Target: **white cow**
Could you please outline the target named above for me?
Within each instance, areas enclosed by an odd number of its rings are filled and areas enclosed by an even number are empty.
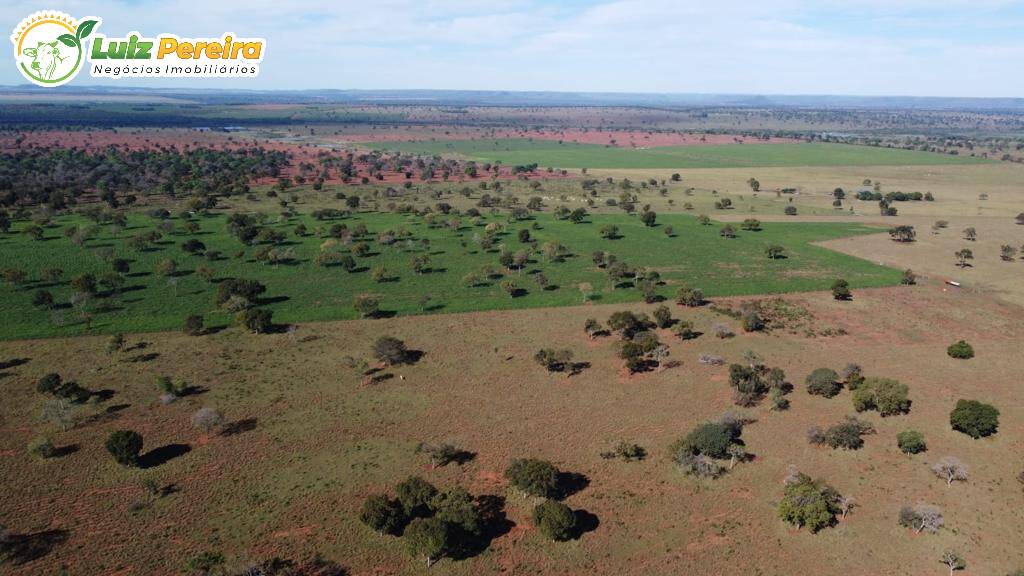
[[[43,79],[48,80],[52,80],[58,66],[66,57],[61,57],[57,40],[49,43],[39,42],[36,48],[25,48],[23,51],[24,55],[32,57],[31,68]]]

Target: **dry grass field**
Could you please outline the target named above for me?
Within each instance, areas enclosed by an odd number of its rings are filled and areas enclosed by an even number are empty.
[[[826,293],[786,297],[812,314],[817,329],[844,329],[848,335],[810,338],[801,333],[743,334],[724,341],[707,334],[686,343],[662,333],[680,367],[628,377],[613,353],[613,337],[590,341],[581,328],[586,317],[604,319],[621,306],[590,306],[301,325],[295,333],[255,337],[232,328],[203,338],[159,333],[128,339],[132,350],[109,357],[100,338],[0,343],[0,357],[12,365],[4,370],[0,446],[0,507],[15,534],[48,534],[60,543],[39,560],[6,569],[11,575],[51,574],[64,564],[70,574],[172,574],[202,550],[219,550],[230,558],[306,558],[317,552],[360,575],[426,573],[422,563],[407,557],[400,539],[375,534],[355,518],[362,499],[416,473],[440,486],[463,485],[474,493],[504,496],[509,528],[476,557],[438,564],[436,573],[655,574],[943,574],[938,555],[954,546],[969,560],[968,574],[1001,574],[1024,564],[1022,490],[1013,477],[1020,471],[1024,413],[1017,376],[1022,370],[1020,309],[981,294],[926,285],[859,291],[851,302],[836,302]],[[766,405],[741,411],[755,420],[743,434],[753,458],[714,482],[683,476],[665,455],[669,444],[701,422],[733,409],[725,368],[698,365],[697,355],[712,352],[736,363],[745,350],[755,350],[771,366],[781,366],[795,386],[790,411],[770,412]],[[857,452],[810,446],[804,437],[808,425],[828,425],[853,412],[848,391],[830,400],[806,394],[802,379],[816,367],[841,368],[847,362],[860,362],[867,374],[897,378],[910,386],[911,413],[887,418],[866,414],[878,429]],[[506,486],[501,474],[512,457],[543,457],[588,479],[566,502],[597,517],[597,528],[566,544],[543,540],[531,524],[528,500]],[[93,390],[110,390],[110,399],[84,409],[79,427],[53,436],[66,455],[43,462],[32,461],[23,448],[41,427],[35,380],[53,369]],[[789,464],[827,481],[860,504],[848,518],[816,535],[792,529],[774,511]],[[424,354],[415,365],[380,371],[376,383],[366,383],[344,364],[344,356],[367,356],[374,337],[395,335]],[[950,429],[948,413],[958,398],[978,398],[1001,409],[1001,431],[990,439],[973,440]],[[118,428],[135,428],[145,436],[144,469],[117,466],[102,449],[107,434]],[[946,528],[937,535],[915,535],[895,522],[901,504],[936,503],[945,512]],[[572,378],[546,373],[531,360],[535,350],[546,346],[568,347],[591,366]],[[477,455],[469,463],[434,469],[413,449],[420,441],[454,440]],[[220,408],[236,430],[231,435],[211,436],[192,429],[190,415],[202,405]],[[946,454],[960,457],[970,468],[970,480],[947,487],[928,467]],[[171,375],[199,389],[173,404],[160,405],[153,382],[158,375]],[[651,453],[641,463],[601,459],[598,454],[620,440],[636,441]],[[928,452],[908,458],[896,449],[895,433],[912,427],[925,433]],[[708,309],[672,308],[674,316],[693,320],[700,331],[725,318]],[[978,356],[969,362],[949,359],[944,348],[959,337],[973,342]],[[171,494],[150,501],[141,484],[147,479],[175,487]]]
[[[185,573],[186,562],[205,552],[222,553],[231,566],[278,557],[303,563],[318,557],[338,563],[355,576],[524,574],[641,576],[666,574],[807,575],[947,574],[939,555],[954,548],[968,561],[964,576],[1001,576],[1024,567],[1024,406],[1020,375],[1024,370],[1024,258],[1000,259],[1004,243],[1024,250],[1024,226],[1013,221],[1024,209],[1024,165],[996,162],[974,165],[878,166],[572,171],[501,180],[502,188],[456,175],[451,182],[422,182],[397,171],[372,185],[328,183],[316,192],[308,181],[274,197],[270,180],[253,182],[252,194],[223,197],[216,211],[280,214],[286,204],[304,218],[318,208],[341,208],[346,194],[360,194],[365,215],[404,226],[443,201],[456,211],[491,210],[480,198],[543,197],[544,224],[557,207],[584,208],[597,220],[620,223],[632,250],[726,273],[702,286],[713,296],[757,291],[807,272],[780,266],[750,290],[734,289],[765,265],[799,264],[800,253],[787,243],[791,260],[768,260],[760,244],[743,260],[714,253],[720,222],[762,219],[767,240],[786,222],[850,222],[883,227],[914,225],[917,241],[897,244],[884,232],[817,242],[822,246],[892,268],[890,284],[908,267],[919,275],[918,285],[855,290],[852,301],[838,301],[824,291],[712,299],[712,305],[686,309],[667,301],[675,318],[693,322],[700,337],[684,341],[658,330],[677,366],[630,375],[617,355],[618,337],[588,338],[583,324],[622,310],[652,312],[656,305],[633,303],[574,305],[556,300],[521,301],[523,309],[414,315],[327,322],[350,298],[320,301],[301,292],[286,268],[251,274],[281,278],[281,291],[316,305],[302,321],[259,336],[219,322],[205,334],[129,333],[124,350],[108,352],[109,335],[0,342],[0,522],[20,545],[20,556],[0,567],[2,576],[52,575],[159,576]],[[500,521],[487,548],[428,568],[406,552],[406,539],[379,535],[358,520],[362,502],[417,474],[443,489],[458,485],[500,504]],[[876,411],[857,415],[877,427],[861,450],[834,450],[807,442],[808,426],[828,427],[855,413],[849,389],[830,400],[806,393],[803,379],[817,367],[840,369],[853,361],[867,376],[896,378],[910,387],[910,414],[882,418]],[[536,529],[530,515],[538,502],[510,487],[503,474],[512,458],[544,458],[577,477],[564,502],[588,520],[582,535],[566,542],[551,542]],[[752,458],[715,480],[687,477],[669,457],[668,447],[698,425],[731,411],[750,419],[742,438]],[[826,481],[858,504],[850,515],[815,535],[782,522],[777,511],[789,466]],[[785,372],[794,388],[786,411],[734,406],[727,363],[740,363],[749,350]],[[97,393],[67,416],[74,426],[57,427],[36,382],[52,371]],[[780,297],[792,312],[788,327],[748,334],[719,307]],[[950,428],[950,412],[959,399],[979,399],[1001,410],[999,433],[977,441]],[[935,201],[897,202],[898,217],[880,217],[877,203],[852,199],[868,178],[883,192],[931,192]],[[116,465],[104,445],[112,431],[134,429],[146,438],[139,468]],[[897,524],[900,507],[924,503],[940,506],[946,525],[936,534],[917,534]],[[414,364],[390,367],[372,361],[371,345],[380,336],[396,336],[420,354]],[[625,189],[678,231],[672,237],[644,229],[615,202]],[[474,454],[467,462],[436,468],[415,447],[449,440]],[[533,360],[541,348],[570,349],[583,370],[571,376],[547,372]],[[944,456],[956,456],[970,468],[968,480],[948,486],[930,468]],[[221,410],[228,423],[220,434],[197,430],[191,419],[203,407]],[[896,434],[911,429],[923,432],[929,450],[909,457],[897,448]],[[143,194],[131,210],[181,209],[188,198]],[[621,440],[645,447],[647,459],[629,462],[600,456]],[[144,144],[159,133],[135,130],[76,142]],[[155,381],[165,375],[187,388],[177,401],[164,403]],[[321,151],[298,131],[276,144],[296,147],[308,161]],[[44,434],[55,442],[57,456],[32,458],[25,447]],[[976,358],[954,361],[945,348],[961,338],[975,346]],[[633,134],[612,121],[631,117],[611,109],[605,136]],[[857,282],[850,258],[809,247],[840,262],[850,281]],[[717,224],[706,229],[675,213],[708,214]],[[202,141],[221,137],[173,130],[163,136]],[[720,340],[711,333],[715,322],[732,326],[737,336]],[[360,125],[332,135],[340,143],[368,131]],[[408,299],[440,286],[427,274]],[[421,138],[445,133],[432,123],[409,132]],[[971,267],[959,268],[953,252],[972,249]],[[403,130],[372,129],[377,140],[394,141]],[[698,363],[701,354],[721,355],[726,366]],[[553,112],[537,108],[515,117],[547,119]],[[687,271],[664,288],[703,279]],[[848,194],[839,210],[831,204],[837,186]],[[560,239],[592,249],[570,229]],[[734,203],[729,211],[714,206],[725,197]],[[976,241],[963,238],[968,226],[977,229]],[[333,139],[325,125],[315,140]],[[513,203],[492,210],[501,219]],[[78,208],[99,203],[87,194]],[[352,368],[366,358],[370,370]]]

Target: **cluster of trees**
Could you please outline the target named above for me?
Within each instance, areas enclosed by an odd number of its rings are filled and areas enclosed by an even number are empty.
[[[618,355],[624,360],[626,368],[631,374],[657,368],[663,368],[669,354],[669,348],[660,342],[653,329],[657,327],[669,327],[673,322],[667,307],[662,306],[658,310],[654,321],[644,313],[635,313],[628,311],[621,311],[612,314],[607,321],[608,328],[620,336]]]
[[[747,365],[733,364],[729,365],[729,383],[733,390],[733,399],[735,404],[742,407],[751,407],[757,405],[766,395],[771,394],[773,408],[779,410],[788,408],[788,401],[785,396],[793,388],[787,383],[784,371],[779,368],[769,368],[763,364],[755,354],[749,352],[747,356],[750,360]]]
[[[76,204],[78,198],[87,193],[96,194],[113,208],[134,203],[137,193],[159,193],[168,195],[227,196],[248,193],[250,181],[263,177],[276,177],[289,162],[286,152],[265,149],[261,147],[215,149],[207,147],[197,147],[180,150],[172,146],[142,150],[128,150],[112,147],[100,152],[66,148],[32,148],[0,154],[0,207],[18,204],[45,204],[56,211]]]
[[[848,415],[843,421],[824,430],[817,426],[810,427],[807,434],[809,443],[819,445],[827,445],[832,449],[842,448],[848,450],[855,450],[861,448],[864,443],[862,436],[875,433],[874,425],[867,422]]]
[[[702,478],[717,478],[733,467],[738,462],[745,461],[749,456],[741,439],[742,432],[746,421],[732,414],[726,414],[716,420],[699,425],[687,435],[674,442],[669,448],[669,455],[684,473]],[[729,461],[728,469],[722,462]]]
[[[853,500],[842,496],[836,489],[820,479],[813,479],[807,475],[792,469],[786,479],[783,497],[778,506],[778,514],[786,522],[799,528],[806,527],[813,533],[835,524],[837,515],[845,516],[853,508]]]
[[[421,477],[413,476],[395,486],[396,498],[391,498],[385,495],[372,495],[365,500],[359,514],[360,521],[382,535],[401,535],[411,555],[424,559],[428,568],[443,557],[462,554],[486,544],[486,530],[504,513],[499,509],[494,510],[490,499],[475,497],[463,488],[457,486],[442,491]]]

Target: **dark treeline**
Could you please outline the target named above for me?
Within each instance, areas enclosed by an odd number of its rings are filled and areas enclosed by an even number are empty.
[[[89,152],[77,149],[43,148],[0,154],[0,205],[7,206],[35,204],[46,204],[55,209],[61,209],[73,204],[82,194],[94,193],[112,205],[135,202],[134,194],[147,193],[210,195],[228,195],[248,192],[251,178],[276,177],[289,162],[286,152],[268,150],[258,147],[231,149],[198,148],[182,150],[171,147],[162,149],[128,151],[112,147],[102,152]]]

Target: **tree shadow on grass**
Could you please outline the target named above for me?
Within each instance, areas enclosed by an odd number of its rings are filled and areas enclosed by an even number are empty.
[[[558,473],[557,480],[557,487],[554,495],[555,499],[561,500],[569,497],[583,490],[590,485],[590,479],[584,474],[572,472],[563,472]]]
[[[585,510],[574,510],[574,515],[576,520],[575,525],[571,539],[576,540],[580,539],[585,533],[592,532],[596,530],[600,524],[599,518],[595,515]]]
[[[14,359],[8,360],[0,362],[0,370],[4,370],[21,366],[28,363],[30,360],[30,358],[16,358]]]
[[[221,433],[222,436],[232,436],[255,430],[258,424],[258,418],[245,418],[226,424]]]
[[[585,370],[591,367],[591,362],[574,362],[567,365],[567,372],[569,377],[571,377],[580,374]]]
[[[78,452],[80,448],[79,444],[71,444],[55,448],[53,458],[59,458],[64,457]]]
[[[16,566],[25,564],[45,557],[56,547],[67,541],[69,532],[62,529],[54,529],[28,534],[10,536],[7,542],[0,544],[0,549],[3,553],[0,557],[6,557],[10,563]]]
[[[173,443],[152,450],[139,457],[139,467],[143,469],[153,468],[164,464],[174,459],[182,456],[188,453],[192,450],[191,446],[187,444]]]
[[[487,550],[493,540],[509,533],[516,524],[508,519],[505,510],[506,501],[505,497],[496,495],[481,495],[476,498],[476,504],[483,521],[483,528],[480,536],[460,539],[460,545],[449,554],[453,560],[463,560],[477,556]]]

